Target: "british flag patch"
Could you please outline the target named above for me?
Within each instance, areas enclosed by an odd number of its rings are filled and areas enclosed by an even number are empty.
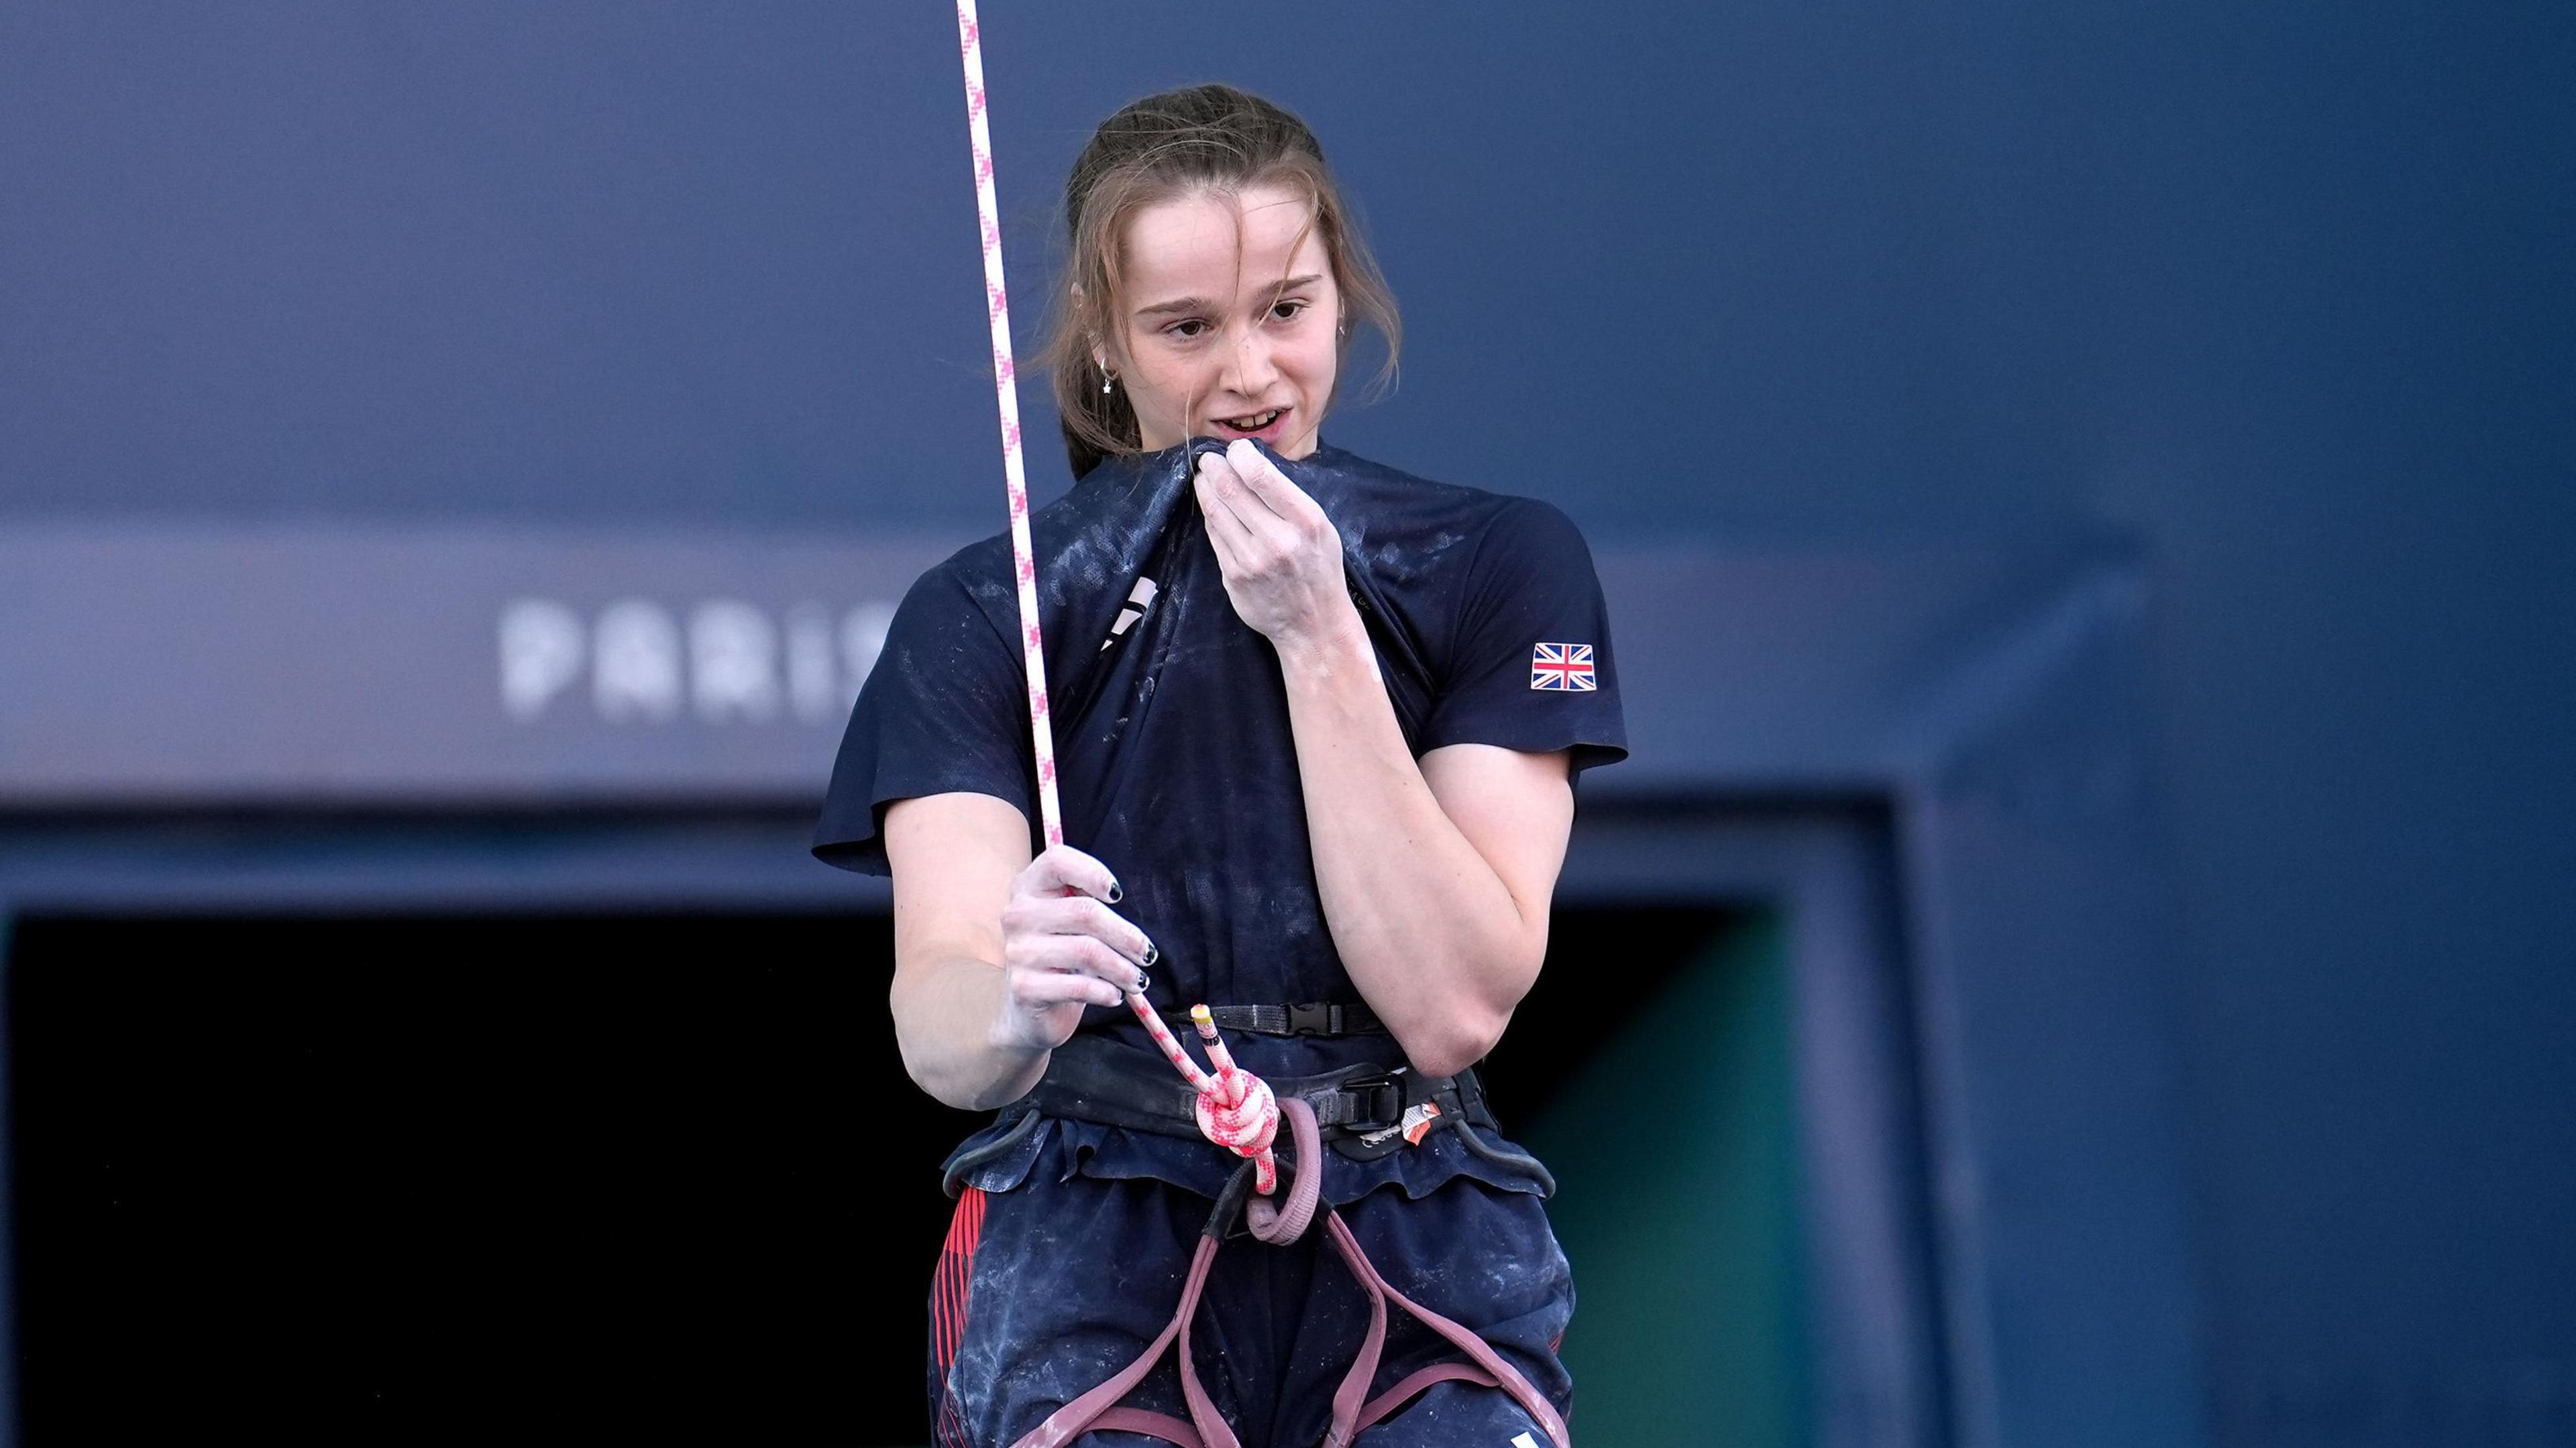
[[[1597,689],[1593,659],[1593,646],[1558,643],[1537,643],[1534,649],[1530,687],[1535,690],[1592,691]]]

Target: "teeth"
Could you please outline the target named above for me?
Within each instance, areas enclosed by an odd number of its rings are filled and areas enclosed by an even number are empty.
[[[1240,431],[1257,431],[1276,419],[1281,409],[1271,410],[1239,419],[1218,419],[1228,426]]]

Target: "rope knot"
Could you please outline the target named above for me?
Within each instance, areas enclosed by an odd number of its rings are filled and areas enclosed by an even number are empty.
[[[1207,1075],[1199,1088],[1194,1109],[1200,1129],[1208,1139],[1240,1156],[1255,1157],[1270,1147],[1275,1138],[1281,1115],[1272,1089],[1257,1076],[1238,1067],[1227,1066]]]
[[[1130,990],[1126,1001],[1174,1067],[1198,1093],[1194,1106],[1197,1123],[1208,1140],[1256,1162],[1255,1190],[1264,1197],[1276,1192],[1277,1170],[1272,1147],[1281,1112],[1271,1088],[1255,1075],[1238,1067],[1229,1054],[1205,1004],[1193,1007],[1191,1018],[1208,1052],[1213,1070],[1200,1069],[1140,991]]]

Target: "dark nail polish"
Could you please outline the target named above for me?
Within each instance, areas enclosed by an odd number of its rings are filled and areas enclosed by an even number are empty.
[[[1143,963],[1147,966],[1151,966],[1157,963],[1159,956],[1158,948],[1149,941],[1143,957]]]
[[[1108,902],[1114,904],[1119,902],[1123,897],[1123,889],[1113,880],[1109,886],[1106,897]]]
[[[1137,982],[1133,991],[1138,994],[1144,994],[1150,990],[1151,978],[1149,973],[1139,970],[1137,976]]]

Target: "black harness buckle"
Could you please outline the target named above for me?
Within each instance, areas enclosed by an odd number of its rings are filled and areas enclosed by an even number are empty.
[[[1292,1036],[1328,1036],[1336,1033],[1332,1006],[1324,1003],[1300,1003],[1287,1006],[1288,1034]]]
[[[1403,1082],[1397,1072],[1380,1072],[1348,1078],[1335,1084],[1333,1091],[1348,1103],[1339,1110],[1328,1110],[1326,1114],[1339,1118],[1335,1123],[1346,1133],[1357,1134],[1381,1130],[1399,1123],[1405,1109]]]

